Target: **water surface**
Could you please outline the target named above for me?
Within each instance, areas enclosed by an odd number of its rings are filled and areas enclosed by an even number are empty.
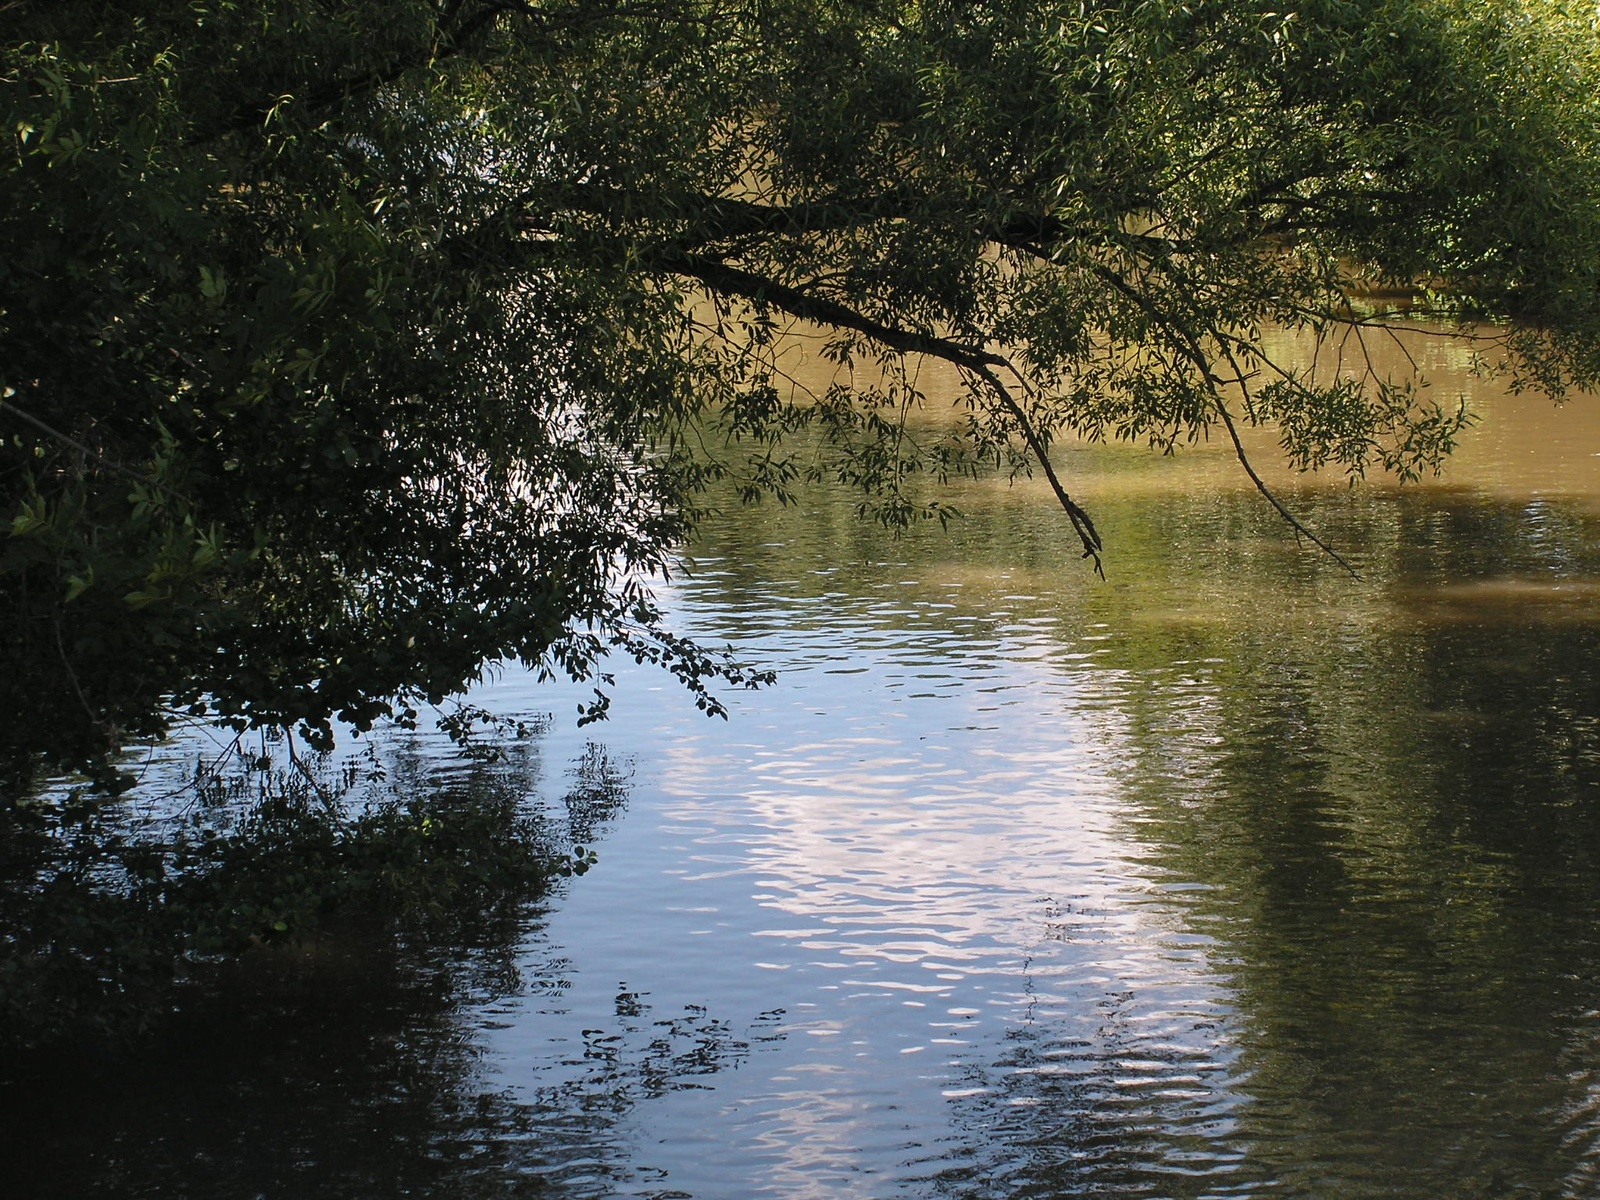
[[[1428,350],[1435,389],[1467,391],[1482,416],[1444,480],[1402,489],[1271,475],[1293,507],[1362,570],[1358,581],[1295,540],[1216,446],[1162,458],[1121,447],[1065,447],[1060,467],[1107,537],[1107,581],[1094,579],[1041,486],[984,481],[960,489],[963,522],[897,539],[854,520],[852,496],[816,488],[792,508],[732,509],[710,524],[666,598],[680,625],[778,669],[776,687],[730,697],[731,720],[708,722],[664,677],[622,670],[611,722],[577,730],[570,715],[581,694],[504,673],[479,698],[504,712],[555,714],[526,783],[601,861],[535,912],[440,961],[373,961],[337,948],[298,970],[315,985],[282,1003],[282,965],[174,1035],[155,1065],[82,1068],[13,1123],[14,1153],[41,1195],[700,1197],[1589,1197],[1600,1189],[1600,411],[1487,389],[1446,352]],[[631,773],[626,807],[561,806],[576,763]],[[424,741],[413,751],[448,768],[446,747]]]

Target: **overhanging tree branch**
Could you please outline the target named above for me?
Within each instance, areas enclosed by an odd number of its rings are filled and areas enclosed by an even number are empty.
[[[8,412],[44,433],[53,439],[111,470],[170,493],[171,489],[152,476],[109,458],[93,450],[82,442],[64,433],[29,413],[1,399],[0,410]]]
[[[816,323],[854,330],[902,353],[925,354],[951,363],[984,380],[1016,425],[1084,546],[1083,557],[1093,559],[1096,573],[1105,578],[1101,558],[1102,541],[1088,513],[1071,499],[1055,471],[1045,440],[993,368],[1015,369],[1006,357],[947,339],[885,325],[836,302],[808,295],[798,290],[709,259],[681,259],[672,264],[673,273],[692,277],[718,292],[782,309],[790,315]]]
[[[1067,513],[1084,547],[1083,558],[1092,558],[1096,574],[1105,579],[1101,555],[1102,541],[1089,514],[1070,498],[1057,476],[1043,439],[1023,409],[1000,378],[988,367],[974,370],[989,385],[1018,426],[1033,455],[1040,464],[1058,501]]]
[[[305,111],[320,111],[394,83],[412,70],[454,59],[472,48],[473,41],[507,16],[536,21],[542,31],[560,32],[566,38],[575,31],[607,20],[644,18],[699,24],[705,19],[647,4],[576,4],[563,12],[554,12],[523,0],[506,0],[468,10],[463,0],[456,0],[443,6],[426,45],[419,44],[414,53],[397,57],[362,74],[336,79],[312,86],[299,95],[289,93],[232,111],[224,120],[192,138],[197,142],[261,126],[285,100],[293,100]]]
[[[1302,523],[1276,496],[1256,471],[1245,450],[1235,422],[1220,393],[1220,383],[1194,332],[1153,304],[1148,297],[1128,283],[1117,272],[1097,264],[1093,269],[1101,277],[1134,302],[1172,335],[1174,348],[1193,364],[1210,389],[1214,406],[1230,437],[1238,460],[1253,484],[1287,523],[1299,534],[1304,536],[1354,577],[1360,578],[1359,573],[1340,555]],[[1222,352],[1229,359],[1241,388],[1248,388],[1244,373],[1224,341],[1219,341]]]
[[[816,324],[852,330],[901,353],[930,355],[975,372],[1008,365],[1002,356],[944,338],[887,325],[838,302],[818,297],[709,257],[688,255],[660,257],[653,266],[663,272],[695,279],[716,292],[770,306]]]
[[[1216,409],[1229,435],[1238,461],[1256,488],[1280,515],[1299,534],[1304,536],[1325,553],[1354,578],[1361,579],[1360,574],[1340,554],[1308,528],[1279,500],[1255,469],[1243,445],[1235,420],[1219,392],[1213,391],[1213,397]],[[1218,342],[1224,355],[1229,361],[1237,382],[1249,401],[1249,386],[1243,371],[1225,342]]]

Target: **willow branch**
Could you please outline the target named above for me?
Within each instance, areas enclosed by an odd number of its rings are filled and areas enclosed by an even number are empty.
[[[568,37],[603,20],[643,18],[701,24],[704,18],[669,13],[652,5],[576,5],[566,12],[551,12],[524,0],[488,4],[462,17],[463,4],[458,0],[444,9],[426,46],[419,44],[415,53],[395,58],[362,74],[335,79],[310,88],[301,95],[270,98],[236,110],[217,125],[190,139],[197,144],[215,137],[258,127],[267,121],[285,99],[293,99],[306,111],[317,112],[394,83],[411,70],[434,65],[467,52],[473,40],[507,17],[520,17],[537,23],[541,32]]]
[[[930,355],[979,374],[991,367],[1007,367],[1004,357],[956,341],[884,324],[840,303],[813,295],[708,257],[687,255],[658,259],[659,270],[696,279],[712,290],[773,307],[816,324],[852,330],[901,353]]]
[[[1177,351],[1193,364],[1211,389],[1214,406],[1232,442],[1237,459],[1256,488],[1297,534],[1304,536],[1358,580],[1361,576],[1346,560],[1303,524],[1276,496],[1254,468],[1245,450],[1234,419],[1220,393],[1218,380],[1194,333],[1170,317],[1114,271],[1096,264],[1092,269],[1135,303],[1173,335]],[[1223,339],[1218,338],[1219,347],[1232,365],[1237,381],[1248,397],[1248,385],[1242,369]]]
[[[973,373],[987,383],[1017,426],[1084,546],[1083,557],[1093,559],[1096,573],[1105,578],[1101,559],[1102,541],[1088,513],[1070,497],[1056,473],[1043,438],[997,374],[995,367],[1018,373],[1009,358],[947,339],[885,325],[834,301],[823,299],[711,259],[687,258],[674,261],[673,272],[691,277],[720,292],[739,296],[759,304],[769,304],[803,320],[857,331],[897,351],[934,356]]]
[[[1057,476],[1043,439],[1023,409],[1000,378],[988,367],[970,368],[988,383],[1016,424],[1030,450],[1040,465],[1058,501],[1067,513],[1084,547],[1083,557],[1092,559],[1096,573],[1101,579],[1105,578],[1101,557],[1102,541],[1088,513],[1072,500]]]
[[[1361,579],[1360,574],[1340,554],[1303,524],[1298,518],[1283,505],[1256,471],[1247,454],[1233,417],[1221,395],[1214,388],[1213,395],[1215,406],[1232,442],[1237,460],[1257,489],[1298,535],[1303,535],[1337,563],[1354,578]],[[1219,340],[1219,345],[1234,372],[1236,381],[1244,392],[1247,406],[1250,402],[1249,386],[1242,369],[1225,341]]]

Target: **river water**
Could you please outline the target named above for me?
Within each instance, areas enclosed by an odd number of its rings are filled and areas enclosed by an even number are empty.
[[[504,672],[478,699],[507,714],[551,714],[529,785],[600,861],[534,911],[426,968],[330,952],[310,967],[311,1000],[268,981],[135,1065],[81,1068],[17,1119],[14,1161],[35,1195],[782,1198],[968,1197],[1600,1197],[1600,413],[1591,401],[1506,395],[1467,376],[1462,352],[1416,343],[1439,395],[1467,393],[1480,418],[1443,480],[1399,488],[1272,476],[1293,508],[1360,569],[1359,581],[1296,540],[1215,445],[1162,458],[1124,447],[1065,446],[1060,471],[1106,535],[1106,582],[1093,578],[1043,487],[986,480],[957,490],[965,520],[897,538],[855,520],[851,495],[815,488],[789,508],[734,509],[710,524],[665,599],[679,626],[778,670],[774,687],[729,695],[730,720],[707,720],[663,676],[621,669],[611,721],[579,730],[569,715],[584,693]],[[444,745],[411,746],[449,772]],[[624,784],[595,802],[595,773]]]

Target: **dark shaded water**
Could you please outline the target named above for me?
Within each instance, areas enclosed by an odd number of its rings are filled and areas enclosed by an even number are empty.
[[[178,1022],[154,1052],[129,1061],[69,1063],[6,1090],[5,1171],[25,1195],[208,1197],[502,1196],[805,1197],[1587,1197],[1600,1195],[1600,426],[1592,411],[1478,393],[1486,418],[1444,485],[1410,489],[1290,488],[1299,511],[1360,563],[1360,583],[1300,547],[1212,450],[1162,460],[1104,448],[1068,451],[1062,464],[1107,534],[1109,582],[1090,579],[1042,490],[973,484],[960,525],[896,541],[852,521],[850,497],[816,493],[796,509],[737,511],[710,528],[670,603],[686,624],[782,671],[776,688],[736,697],[729,723],[707,723],[663,678],[625,671],[611,723],[576,731],[567,716],[576,697],[507,675],[482,700],[507,712],[558,714],[521,783],[581,840],[599,839],[600,865],[534,912],[479,930],[471,947],[389,954],[337,943],[251,964],[229,993]],[[633,775],[625,810],[561,805],[592,742]],[[446,747],[426,742],[410,751],[450,772]]]

